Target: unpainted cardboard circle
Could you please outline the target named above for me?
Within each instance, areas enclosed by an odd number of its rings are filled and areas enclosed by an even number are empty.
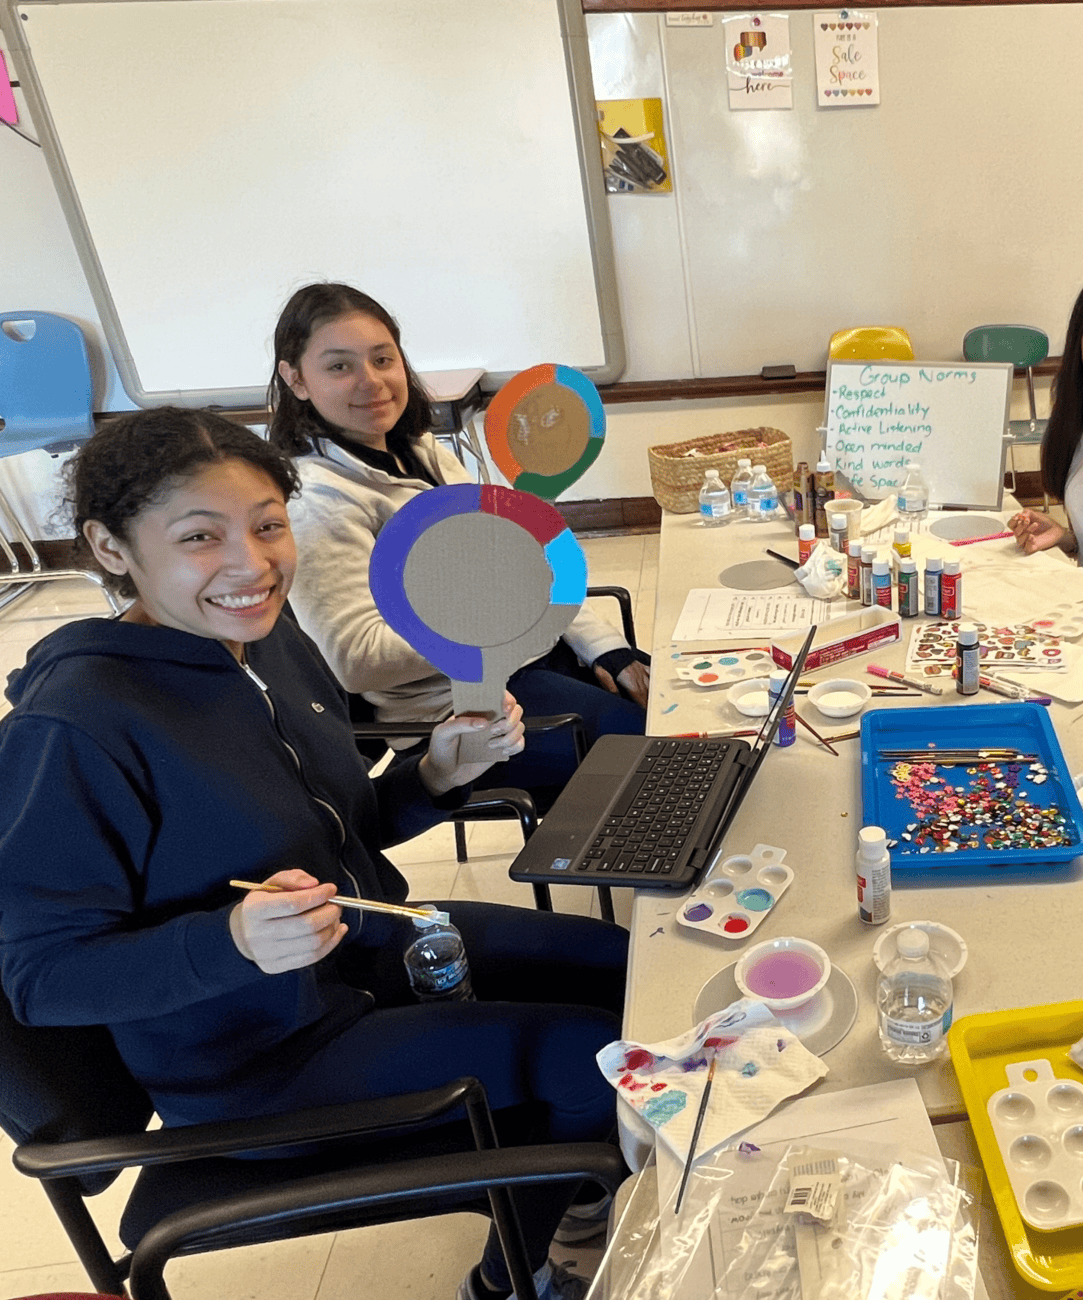
[[[589,412],[579,395],[563,384],[553,381],[533,388],[518,399],[509,414],[507,424],[507,445],[523,471],[549,477],[558,474],[581,459],[587,447],[591,429]]]
[[[543,549],[535,538],[516,523],[486,512],[455,514],[432,525],[413,544],[404,567],[404,588],[412,609],[427,626],[452,641],[483,647],[503,645],[527,633],[548,610],[552,575]]]
[[[719,574],[719,582],[722,586],[741,591],[765,591],[779,588],[794,581],[794,570],[780,561],[768,558],[763,560],[750,561],[731,566]]]
[[[979,514],[961,513],[946,515],[931,522],[929,526],[929,532],[941,540],[953,541],[992,536],[1006,530],[1001,520]]]

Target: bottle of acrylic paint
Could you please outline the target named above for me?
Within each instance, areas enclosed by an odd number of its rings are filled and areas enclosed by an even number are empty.
[[[801,523],[798,529],[798,557],[800,566],[807,564],[816,542],[814,525],[810,523]]]
[[[886,832],[880,827],[868,826],[859,830],[856,860],[857,891],[860,920],[871,925],[880,925],[889,920],[891,912],[891,885],[890,856],[887,846]]]
[[[875,559],[872,565],[871,577],[872,593],[872,604],[877,606],[892,609],[892,588],[889,562],[884,559]]]
[[[941,613],[941,589],[942,561],[940,556],[929,556],[926,560],[926,565],[924,573],[924,614],[928,616],[939,617]]]
[[[910,557],[905,557],[899,560],[898,585],[898,609],[901,618],[915,617],[919,613],[918,582],[916,561]]]
[[[861,564],[862,546],[860,541],[850,541],[848,549],[847,574],[847,597],[852,600],[861,600]]]
[[[781,747],[786,747],[794,744],[796,737],[796,711],[792,696],[780,720],[775,734],[773,743]],[[769,698],[772,709],[783,692],[788,676],[786,672],[779,670],[771,672],[769,679]]]
[[[833,471],[825,451],[821,451],[813,476],[815,513],[814,520],[817,537],[827,537],[829,530],[827,512],[828,502],[834,499],[835,484]]]
[[[954,620],[961,617],[962,607],[962,584],[959,560],[948,560],[943,562],[940,584],[940,614],[943,619]]]
[[[980,684],[980,650],[977,627],[973,622],[962,622],[959,627],[956,651],[956,665],[955,672],[957,692],[963,695],[972,695],[978,692]]]
[[[829,524],[829,544],[831,548],[845,555],[847,550],[847,520],[845,514],[837,514],[831,513],[829,508],[828,514]]]
[[[873,604],[872,569],[876,554],[875,547],[863,547],[861,551],[860,568],[860,580],[861,584],[860,597],[862,605],[868,606]]]
[[[896,528],[894,532],[893,550],[899,559],[910,557],[912,552],[909,529],[903,528]]]
[[[810,524],[814,526],[814,503],[811,471],[807,462],[801,460],[795,468],[793,482],[794,512],[795,528],[799,530],[802,525]]]

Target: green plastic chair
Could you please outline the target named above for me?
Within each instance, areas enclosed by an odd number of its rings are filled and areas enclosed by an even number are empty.
[[[1033,326],[997,324],[974,327],[965,334],[963,342],[963,356],[969,362],[1007,362],[1026,373],[1030,419],[1009,421],[1008,431],[1013,493],[1016,485],[1014,450],[1017,445],[1041,443],[1047,421],[1037,418],[1033,373],[1033,367],[1047,359],[1049,352],[1049,338],[1043,330]],[[1043,493],[1046,509],[1049,498]]]

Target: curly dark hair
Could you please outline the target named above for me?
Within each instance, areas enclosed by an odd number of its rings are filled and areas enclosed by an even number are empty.
[[[143,510],[161,501],[168,493],[211,463],[238,458],[269,476],[287,500],[300,492],[300,480],[290,458],[243,425],[236,424],[213,412],[168,406],[122,414],[107,421],[64,467],[65,503],[72,515],[79,551],[94,563],[82,529],[88,520],[99,520],[120,541],[130,544],[130,525]],[[125,597],[136,595],[129,576],[103,573],[107,583]]]
[[[274,365],[268,391],[268,407],[272,410],[267,433],[272,443],[294,457],[315,451],[314,440],[326,438],[349,450],[351,446],[338,429],[323,418],[309,400],[298,398],[278,370],[283,360],[296,371],[314,330],[342,316],[360,312],[377,320],[388,329],[398,350],[407,378],[408,393],[405,411],[387,437],[390,446],[402,441],[412,443],[429,429],[432,417],[428,395],[402,350],[400,327],[387,310],[372,297],[343,283],[321,282],[305,286],[292,295],[280,315],[274,334]]]
[[[1057,500],[1063,500],[1071,463],[1083,431],[1083,291],[1076,299],[1067,328],[1061,366],[1053,384],[1053,404],[1041,445],[1041,475],[1044,490]]]

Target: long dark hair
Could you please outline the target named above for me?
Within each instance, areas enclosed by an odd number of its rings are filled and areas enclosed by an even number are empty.
[[[1058,500],[1063,500],[1071,463],[1083,431],[1083,291],[1075,302],[1068,325],[1061,365],[1054,382],[1053,405],[1041,445],[1041,475],[1044,491]]]
[[[94,559],[82,531],[87,520],[99,520],[114,537],[130,545],[130,526],[138,515],[209,464],[238,458],[269,476],[287,500],[301,490],[298,473],[289,457],[247,428],[209,411],[168,407],[125,413],[107,421],[64,466],[65,502],[73,518],[78,549],[84,557]],[[124,597],[137,594],[129,576],[105,572],[104,579]]]
[[[326,438],[349,450],[351,446],[338,429],[323,418],[308,399],[299,399],[279,372],[279,363],[284,361],[295,370],[300,370],[300,360],[314,331],[321,326],[344,315],[360,313],[373,317],[388,329],[399,352],[407,379],[408,393],[405,411],[388,435],[389,447],[400,441],[411,443],[429,429],[432,417],[428,396],[402,350],[400,327],[387,310],[372,297],[343,283],[323,282],[307,285],[293,294],[280,315],[274,334],[274,366],[268,390],[268,405],[272,413],[268,426],[268,437],[272,443],[294,457],[314,451],[315,439]]]

